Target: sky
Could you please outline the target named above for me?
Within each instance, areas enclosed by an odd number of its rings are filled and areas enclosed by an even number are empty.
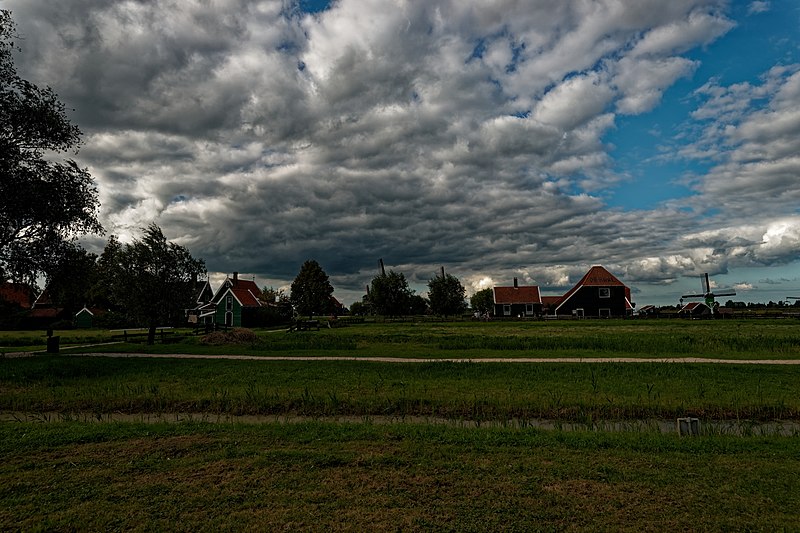
[[[305,260],[316,259],[329,275],[337,297],[347,305],[360,300],[382,260],[422,294],[441,267],[461,280],[469,294],[494,285],[535,284],[544,295],[562,295],[594,264],[601,264],[631,288],[636,306],[677,304],[682,294],[701,291],[700,275],[709,273],[714,287],[736,289],[736,301],[778,301],[800,292],[800,5],[793,0],[747,1],[693,0],[538,0],[335,0],[0,0],[0,8],[11,10],[20,38],[16,66],[25,79],[51,87],[67,106],[71,120],[83,130],[83,143],[75,159],[96,178],[106,235],[82,240],[87,249],[100,253],[110,233],[127,242],[152,222],[206,263],[213,285],[235,270],[262,285],[287,288]]]

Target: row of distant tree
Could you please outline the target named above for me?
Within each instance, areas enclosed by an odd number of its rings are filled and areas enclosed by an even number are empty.
[[[748,302],[728,300],[722,306],[728,308],[735,310],[758,310],[775,309],[800,308],[800,299],[792,299],[790,300],[783,300],[775,302],[771,300],[766,303],[760,302]],[[659,308],[663,310],[680,310],[682,305],[666,305]]]
[[[387,272],[383,271],[371,280],[367,292],[360,302],[354,302],[349,310],[352,315],[376,315],[392,317],[431,313],[443,316],[461,315],[468,308],[465,299],[466,291],[459,279],[448,273],[443,272],[428,281],[428,299],[417,294],[410,287],[404,274],[390,270]],[[332,296],[333,290],[323,269],[315,260],[309,260],[304,264],[291,286],[291,292],[288,297],[280,291],[266,287],[263,292],[268,300],[278,300],[282,298],[291,302],[298,314],[305,315],[320,314],[319,310],[324,309]]]

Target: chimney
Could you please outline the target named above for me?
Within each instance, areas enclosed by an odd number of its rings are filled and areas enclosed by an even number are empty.
[[[518,287],[518,278],[514,277],[513,280],[513,285],[516,290]]]
[[[238,281],[238,274],[240,274],[236,271],[234,271],[233,274],[233,281],[236,282]]]

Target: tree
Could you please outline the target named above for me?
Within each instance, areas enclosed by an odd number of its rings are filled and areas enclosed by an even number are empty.
[[[149,328],[148,344],[153,344],[157,327],[163,325],[174,325],[183,322],[185,309],[191,307],[194,295],[194,280],[206,272],[204,261],[194,259],[186,248],[168,241],[157,224],[151,224],[145,231],[142,239],[123,246],[108,258],[111,264],[108,271],[117,273],[117,277],[112,281],[111,292],[112,297],[123,309],[130,319]]]
[[[331,305],[331,297],[334,291],[327,275],[316,260],[308,260],[302,266],[297,276],[291,284],[290,293],[290,300],[299,314],[307,315],[311,318],[315,313],[320,314],[328,312]]]
[[[368,307],[365,303],[356,301],[350,307],[350,314],[353,316],[365,316],[368,312]]]
[[[69,317],[81,310],[83,306],[92,303],[90,299],[91,290],[95,282],[97,271],[97,256],[77,246],[73,246],[66,251],[48,277],[47,284],[47,290],[51,299],[57,307],[64,308]]]
[[[368,299],[374,313],[385,316],[401,316],[409,314],[413,292],[409,287],[406,279],[404,275],[390,270],[388,274],[382,274],[375,277],[371,283]]]
[[[69,245],[78,235],[103,232],[97,217],[98,201],[97,190],[89,173],[70,159],[57,160],[62,153],[76,149],[80,142],[80,130],[67,119],[63,104],[49,87],[41,88],[19,77],[13,62],[15,31],[10,11],[0,9],[0,278],[32,281],[40,272],[47,272],[57,264],[60,257],[69,251]]]
[[[122,308],[116,301],[113,294],[113,290],[116,282],[122,274],[119,254],[122,252],[122,246],[116,236],[111,235],[103,251],[97,260],[95,272],[95,281],[89,292],[89,300],[94,304],[114,311],[118,311]]]
[[[428,281],[428,298],[432,312],[435,314],[443,316],[462,314],[466,308],[465,298],[466,290],[456,276],[449,274],[442,273],[442,275],[438,275]]]
[[[271,286],[264,286],[262,289],[262,295],[265,302],[273,304],[283,304],[290,303],[290,298],[286,294],[283,289],[277,289]]]
[[[488,288],[477,292],[470,298],[470,305],[472,309],[482,314],[492,312],[494,308],[494,297],[492,288]]]

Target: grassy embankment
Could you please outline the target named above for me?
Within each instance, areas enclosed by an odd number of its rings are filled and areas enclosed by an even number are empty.
[[[503,428],[468,429],[438,426],[310,423],[289,425],[258,425],[22,423],[0,425],[0,530],[202,530],[383,531],[387,530],[528,531],[775,531],[800,529],[800,439],[718,436],[689,439],[649,433],[569,433]]]

